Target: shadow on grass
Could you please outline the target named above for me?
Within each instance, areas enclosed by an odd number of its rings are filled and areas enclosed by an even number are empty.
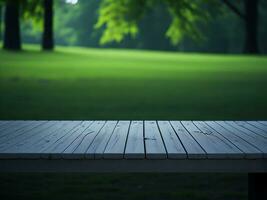
[[[162,200],[160,199],[169,200],[175,199],[184,200],[237,200],[247,199],[247,175],[243,174],[153,174],[94,174],[63,174],[23,173],[21,174],[0,174],[0,199],[10,200],[11,199],[41,199],[58,200],[77,199],[81,200],[88,199],[94,200],[107,199],[127,199],[132,200],[137,199]]]

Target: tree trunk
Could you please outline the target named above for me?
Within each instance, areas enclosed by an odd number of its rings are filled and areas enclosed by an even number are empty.
[[[258,44],[257,37],[258,39],[258,0],[244,0],[245,6],[245,31],[246,29],[245,36],[245,47],[244,52],[250,54],[255,54],[259,53]]]
[[[53,50],[54,46],[53,33],[53,0],[44,0],[44,28],[43,37],[42,46],[43,50]]]
[[[3,48],[9,50],[20,50],[21,48],[20,28],[19,13],[19,4],[15,2],[9,1],[7,1],[5,9],[5,14],[4,21],[5,25],[4,38],[4,43]]]
[[[2,6],[0,3],[0,41],[2,41]]]

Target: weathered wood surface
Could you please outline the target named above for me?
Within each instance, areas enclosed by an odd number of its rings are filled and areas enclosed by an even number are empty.
[[[267,121],[0,121],[0,169],[2,163],[7,160],[48,160],[89,160],[122,160],[145,160],[149,161],[158,160],[163,162],[163,160],[179,160],[182,162],[188,160],[223,160],[231,162],[235,160],[252,161],[259,161],[266,171],[267,153]]]

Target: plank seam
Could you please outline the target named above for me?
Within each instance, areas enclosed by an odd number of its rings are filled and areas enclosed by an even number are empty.
[[[234,122],[236,125],[248,130],[252,132],[258,136],[263,137],[261,138],[267,139],[265,137],[260,134],[259,134],[252,130],[244,126],[240,125],[235,121]]]
[[[68,147],[72,146],[70,145],[72,144],[79,138],[79,134],[65,149],[60,153],[63,153]],[[90,126],[91,128],[91,125],[95,122],[93,121],[92,120],[88,127],[83,130],[80,134],[84,133]],[[88,135],[89,134],[90,134],[90,132],[84,135],[83,140],[84,138],[84,137]]]
[[[114,127],[114,128],[111,134],[110,135],[108,140],[106,144],[104,150],[103,148],[102,157],[104,157],[103,154],[104,153],[111,138],[114,133],[115,130],[120,120],[118,120],[115,126]],[[95,158],[95,155],[94,156]]]
[[[169,156],[169,154],[167,150],[165,142],[163,138],[162,133],[159,127],[158,122],[159,121],[156,121],[157,127],[161,137],[166,154],[168,160]]]
[[[180,123],[189,134],[197,143],[202,149],[205,153],[207,157],[208,154],[204,148],[203,148],[201,144],[200,146],[200,144],[196,139],[184,125],[181,121],[179,121]],[[191,122],[192,122],[192,121],[191,120]]]
[[[247,123],[256,128],[255,128],[260,130],[264,132],[266,132],[266,130],[264,130],[259,127],[256,126],[255,125],[250,123],[251,121],[246,121]],[[263,136],[264,138],[267,138]],[[262,135],[261,135],[262,136]]]
[[[144,155],[145,153],[144,158],[147,159],[147,154],[145,142],[145,121],[144,120],[142,121],[143,125],[143,137],[144,151]]]
[[[83,123],[83,121],[79,121],[81,122],[75,125],[74,126],[73,128],[72,126],[70,130],[66,131],[66,133],[51,144],[47,147],[41,150],[41,153],[44,152],[59,141],[60,140],[67,134],[76,128]]]
[[[204,123],[205,124],[220,135],[228,141],[238,149],[244,154],[246,155],[246,153],[241,149],[237,146],[230,140],[218,131],[216,130],[205,122],[206,121],[203,121]]]
[[[124,148],[123,155],[123,159],[125,159],[125,155],[126,147],[128,142],[128,138],[130,130],[131,124],[132,124],[132,120],[130,120],[130,123],[128,129],[125,143]]]
[[[186,153],[186,157],[189,158],[188,153],[186,149],[179,136],[178,135],[178,134],[175,130],[171,122],[169,120],[168,122],[176,135],[181,144],[184,149]]]
[[[236,136],[240,138],[246,142],[247,143],[251,145],[258,150],[263,153],[265,153],[263,151],[253,144],[243,138],[236,134],[232,131],[225,127],[221,125],[215,121],[215,123],[216,123],[222,127]],[[234,129],[241,132],[246,135],[247,135],[247,134],[243,132],[243,131],[236,128],[230,124],[225,122],[224,120],[224,124],[225,123],[229,126],[230,126]]]

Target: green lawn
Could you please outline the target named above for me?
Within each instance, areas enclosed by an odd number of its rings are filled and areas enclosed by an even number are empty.
[[[41,52],[34,46],[27,46],[25,51],[21,53],[13,53],[0,50],[0,119],[208,119],[267,119],[267,57],[245,56],[230,56],[202,54],[188,54],[125,50],[110,50],[71,48],[58,48],[55,53]],[[247,199],[247,175],[241,174],[104,174],[0,174],[0,199],[78,199],[112,199],[160,199],[169,200],[173,199],[222,200]]]
[[[58,48],[55,53],[44,53],[39,51],[36,46],[27,46],[23,53],[13,53],[0,50],[0,119],[7,119],[267,119],[267,57],[259,56],[227,56],[221,55],[172,53],[126,50],[115,50],[72,48]]]

